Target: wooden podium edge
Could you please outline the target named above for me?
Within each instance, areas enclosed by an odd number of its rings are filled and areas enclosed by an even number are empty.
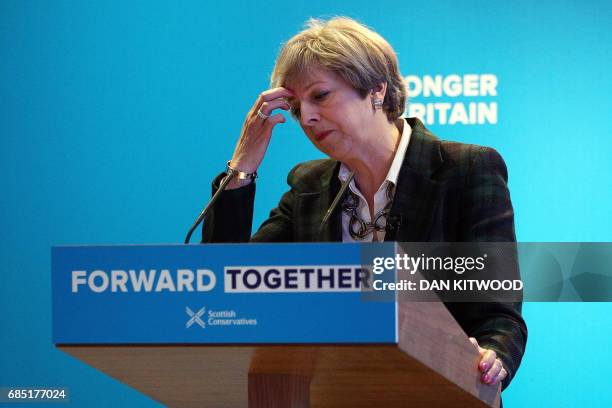
[[[59,349],[167,406],[175,407],[291,407],[295,408],[360,407],[383,406],[387,408],[408,406],[415,407],[441,406],[473,407],[490,405],[481,398],[477,399],[469,392],[409,355],[399,345],[280,345],[209,346],[198,345],[180,346],[169,345],[159,346],[102,346],[58,346]]]

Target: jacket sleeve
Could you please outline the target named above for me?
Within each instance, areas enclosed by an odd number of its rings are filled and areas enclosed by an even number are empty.
[[[216,202],[211,209],[202,226],[202,239],[201,243],[233,243],[248,242],[250,238],[253,214],[254,199],[256,190],[255,183],[251,183],[247,185],[236,189],[223,191]],[[226,173],[221,173],[214,180],[212,184],[212,194],[215,194],[222,180]]]
[[[465,210],[463,216],[461,230],[463,234],[460,241],[471,242],[515,242],[514,214],[507,185],[507,171],[505,163],[496,150],[482,147],[474,156],[462,193],[462,205]],[[481,347],[494,350],[509,374],[502,383],[502,390],[507,387],[517,371],[524,353],[527,339],[527,328],[521,314],[522,302],[510,303],[493,302],[483,303],[447,303],[448,310],[456,317],[461,316],[461,320],[457,319],[468,335],[476,338]],[[516,277],[520,275],[516,264]]]
[[[202,243],[234,243],[257,242],[293,242],[293,223],[292,218],[294,202],[294,189],[283,194],[278,206],[271,211],[269,217],[261,226],[255,235],[251,237],[254,203],[256,188],[255,182],[236,189],[223,191],[204,222],[202,229]],[[222,173],[213,180],[212,193],[216,192],[225,173]],[[289,174],[290,178],[293,171]]]

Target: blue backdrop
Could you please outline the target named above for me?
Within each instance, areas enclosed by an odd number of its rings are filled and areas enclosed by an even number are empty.
[[[522,241],[610,241],[612,197],[611,133],[612,3],[605,1],[484,2],[480,1],[365,1],[359,0],[291,2],[118,2],[0,1],[0,199],[2,282],[0,286],[0,386],[70,386],[74,406],[153,405],[157,403],[55,349],[51,343],[50,246],[63,244],[178,243],[210,194],[210,182],[230,157],[244,117],[259,92],[266,88],[277,49],[311,16],[349,15],[377,29],[397,49],[403,76],[494,75],[497,80],[496,95],[414,96],[413,103],[496,103],[496,120],[480,124],[442,124],[438,120],[428,127],[442,138],[492,146],[501,152],[508,165],[518,238]],[[612,403],[607,370],[611,363],[612,304],[526,304],[523,311],[529,327],[529,340],[522,368],[503,398],[506,406],[568,406]],[[322,157],[309,143],[294,121],[278,127],[259,174],[255,221],[259,225],[285,189],[285,175],[296,162]]]

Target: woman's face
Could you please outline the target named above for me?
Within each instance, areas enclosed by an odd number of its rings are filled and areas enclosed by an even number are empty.
[[[287,99],[292,108],[292,112],[299,121],[303,130],[310,140],[320,151],[337,160],[342,161],[355,157],[367,145],[374,114],[370,97],[362,98],[354,88],[337,75],[325,70],[316,70],[310,72],[308,76],[303,76],[289,88],[293,93],[293,97]]]

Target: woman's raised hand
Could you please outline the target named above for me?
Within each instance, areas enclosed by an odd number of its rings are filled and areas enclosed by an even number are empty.
[[[247,115],[242,128],[241,134],[234,151],[230,164],[233,169],[247,173],[252,173],[257,171],[263,159],[269,144],[273,129],[278,123],[285,123],[285,118],[281,113],[271,114],[276,109],[290,110],[290,106],[285,99],[294,95],[291,91],[282,87],[278,87],[262,92]],[[249,183],[251,180],[241,180],[234,178],[228,185],[229,189],[236,188]]]

